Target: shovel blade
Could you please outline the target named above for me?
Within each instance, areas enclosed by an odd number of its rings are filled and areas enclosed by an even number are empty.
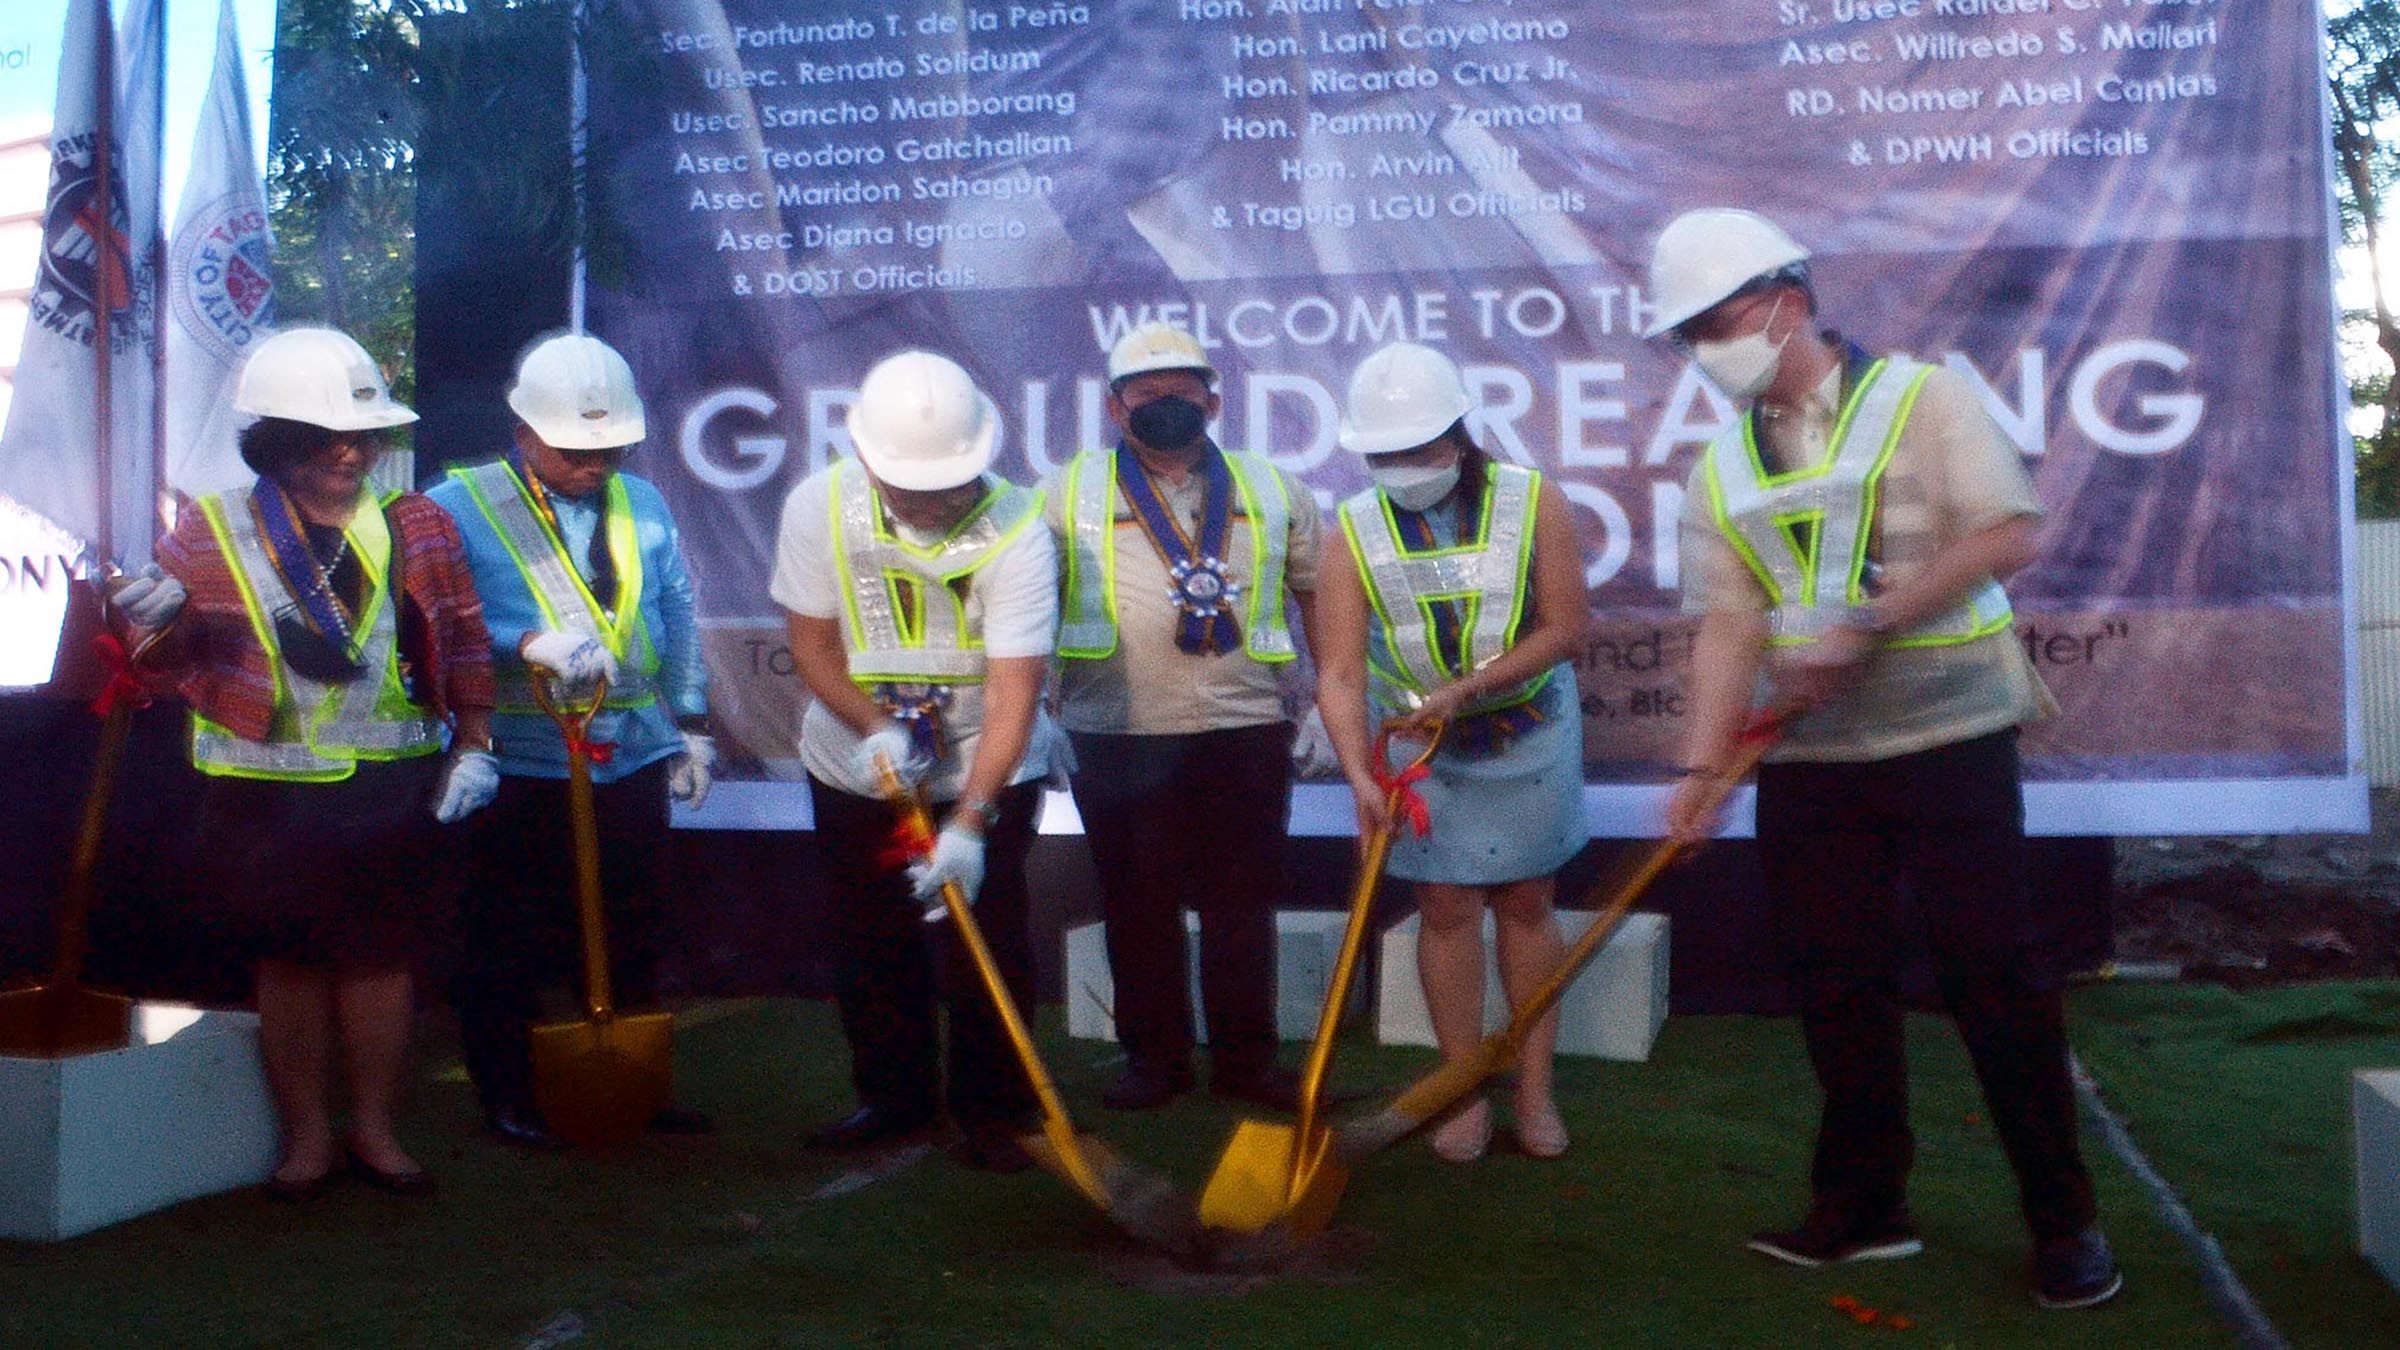
[[[1328,1129],[1317,1131],[1289,1201],[1286,1225],[1297,1239],[1304,1242],[1321,1234],[1328,1225],[1349,1180],[1349,1169],[1335,1146],[1334,1137]]]
[[[1210,1228],[1245,1234],[1256,1232],[1284,1216],[1298,1135],[1294,1127],[1247,1120],[1239,1122],[1204,1190],[1199,1203],[1200,1220]]]
[[[1202,1230],[1191,1201],[1162,1174],[1131,1164],[1098,1137],[1077,1133],[1072,1144],[1098,1185],[1099,1195],[1094,1197],[1076,1178],[1076,1167],[1064,1160],[1055,1141],[1043,1132],[1020,1135],[1018,1141],[1042,1167],[1085,1194],[1119,1229],[1144,1244],[1181,1261],[1197,1260],[1202,1250]]]
[[[534,1026],[530,1034],[535,1102],[552,1130],[577,1145],[606,1146],[629,1142],[642,1134],[651,1120],[672,1101],[673,1014],[660,1012]]]
[[[45,984],[0,993],[0,1056],[31,1058],[56,1058],[121,1049],[130,1043],[131,1001],[125,997],[97,992],[74,984]]]

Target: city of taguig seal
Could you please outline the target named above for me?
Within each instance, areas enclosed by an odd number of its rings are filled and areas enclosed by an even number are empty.
[[[205,348],[228,362],[238,360],[251,342],[273,327],[275,310],[269,255],[271,243],[266,212],[256,195],[237,192],[218,198],[194,214],[173,240],[168,264],[173,284],[171,309],[180,325]]]

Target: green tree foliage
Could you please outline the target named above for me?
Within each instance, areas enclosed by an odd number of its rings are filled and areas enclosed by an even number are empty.
[[[473,127],[475,153],[438,167],[440,197],[421,205],[473,202],[475,214],[563,268],[583,228],[575,209],[574,178],[562,138],[568,90],[549,81],[511,77],[510,62],[519,51],[556,52],[565,41],[574,0],[280,0],[266,186],[278,242],[278,304],[288,321],[329,323],[355,334],[384,365],[403,400],[415,396],[415,277],[421,131],[428,126]],[[640,48],[618,0],[585,0],[585,57],[595,68],[637,60]],[[590,270],[603,278],[615,272],[622,244],[604,231],[589,241]]]
[[[2400,0],[2361,0],[2328,16],[2328,66],[2332,130],[2343,241],[2363,251],[2373,291],[2370,307],[2345,313],[2353,403],[2381,410],[2380,422],[2372,435],[2359,437],[2357,498],[2361,516],[2400,517],[2400,379],[2400,322],[2389,303],[2380,255],[2386,228],[2387,197],[2400,179],[2400,150],[2387,138],[2400,112]]]
[[[413,397],[415,137],[419,121],[419,26],[428,14],[455,6],[456,0],[280,0],[267,174],[269,204],[277,236],[278,306],[286,321],[327,323],[353,333],[385,365],[401,398]]]

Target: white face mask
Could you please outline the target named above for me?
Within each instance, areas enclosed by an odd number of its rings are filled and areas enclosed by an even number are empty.
[[[1454,460],[1446,465],[1411,466],[1389,466],[1370,465],[1370,474],[1374,482],[1398,508],[1421,512],[1442,501],[1455,488],[1460,476],[1460,464]]]
[[[1770,308],[1766,323],[1756,332],[1731,340],[1695,342],[1691,352],[1705,375],[1737,406],[1753,401],[1773,383],[1783,350],[1792,335],[1788,332],[1781,341],[1770,341],[1766,335],[1784,301],[1780,295]]]

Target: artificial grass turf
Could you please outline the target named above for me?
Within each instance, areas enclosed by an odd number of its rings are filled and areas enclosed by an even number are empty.
[[[534,1339],[603,1346],[1430,1345],[1930,1346],[2230,1346],[2187,1257],[2122,1169],[2093,1141],[2105,1220],[2129,1275],[2127,1294],[2091,1313],[2046,1314],[2030,1305],[2014,1194],[1954,1036],[1938,1018],[1911,1023],[1920,1152],[1913,1194],[1928,1250],[1915,1260],[1798,1272],[1740,1250],[1741,1235],[1797,1217],[1816,1100],[1793,1024],[1765,1018],[1676,1018],[1645,1065],[1562,1061],[1560,1097],[1577,1146],[1546,1164],[1506,1154],[1455,1168],[1413,1143],[1363,1163],[1340,1207],[1327,1256],[1271,1281],[1185,1276],[1134,1252],[1055,1178],[974,1174],[940,1153],[850,1194],[809,1198],[849,1165],[798,1150],[798,1134],[849,1106],[846,1066],[829,1006],[768,1002],[687,1027],[680,1037],[683,1098],[718,1114],[718,1136],[652,1141],[615,1155],[529,1157],[480,1142],[465,1084],[433,1054],[406,1134],[444,1185],[430,1201],[397,1200],[352,1187],[296,1211],[249,1195],[219,1196],[53,1247],[0,1244],[0,1345],[522,1345]],[[2155,1162],[2219,1236],[2260,1302],[2296,1346],[2400,1344],[2400,1301],[2351,1250],[2347,1069],[2400,1062],[2400,986],[2348,986],[2236,996],[2208,988],[2090,989],[2075,998],[2075,1044]],[[1112,1047],[1063,1040],[1051,1026],[1044,1043],[1080,1123],[1197,1193],[1240,1112],[1200,1097],[1155,1114],[1120,1115],[1095,1103]],[[1428,1054],[1352,1041],[1336,1067],[1344,1089],[1393,1088],[1431,1063]],[[1854,1323],[1830,1302],[1840,1295],[1912,1320],[1908,1330]]]

